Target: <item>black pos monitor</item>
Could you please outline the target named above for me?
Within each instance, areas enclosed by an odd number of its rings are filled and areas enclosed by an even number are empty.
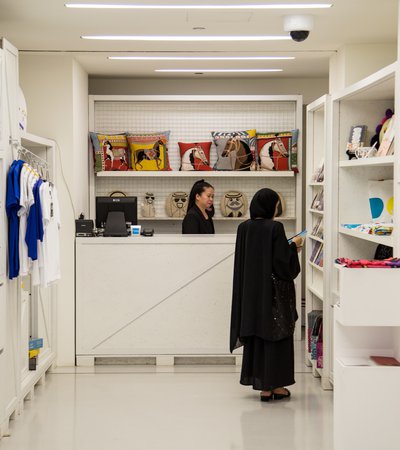
[[[127,221],[133,225],[137,225],[137,197],[96,197],[96,228],[104,228],[104,236],[118,237],[127,236],[128,233],[126,225]]]

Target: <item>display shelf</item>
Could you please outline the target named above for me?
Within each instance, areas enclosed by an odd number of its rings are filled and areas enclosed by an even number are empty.
[[[344,325],[349,326],[377,326],[400,327],[400,319],[398,295],[395,294],[400,284],[400,269],[380,269],[366,268],[352,269],[341,266],[338,268],[339,274],[339,292],[340,306],[337,310],[337,320]]]
[[[24,146],[28,146],[32,148],[40,149],[44,147],[52,148],[55,146],[55,142],[53,140],[45,138],[26,132],[21,132],[21,144]]]
[[[313,214],[324,215],[324,211],[321,211],[313,209],[309,209],[309,212]]]
[[[286,217],[277,219],[284,223],[287,236],[293,235],[302,229],[302,143],[302,114],[303,102],[301,96],[285,95],[280,96],[204,95],[97,95],[89,97],[89,131],[115,133],[124,130],[135,132],[154,132],[154,130],[170,130],[169,149],[169,160],[172,171],[158,171],[100,172],[96,175],[92,169],[89,173],[89,218],[94,219],[96,214],[95,207],[95,196],[104,196],[115,190],[120,190],[131,196],[137,196],[139,205],[147,192],[152,192],[155,197],[156,218],[139,218],[139,223],[154,228],[157,235],[181,234],[181,219],[165,217],[165,199],[174,192],[189,192],[194,181],[203,177],[214,186],[216,195],[215,204],[219,215],[218,207],[224,193],[234,190],[240,190],[247,198],[249,205],[257,190],[268,187],[281,193],[286,203]],[[298,173],[290,171],[179,171],[181,161],[178,142],[201,142],[210,141],[212,130],[240,130],[253,128],[260,131],[300,129],[298,144]],[[238,224],[247,218],[231,218],[213,217],[218,235],[236,233]],[[298,309],[301,310],[301,280],[297,279],[296,300]],[[217,152],[213,143],[210,154],[210,166],[213,167],[217,159]],[[301,328],[297,326],[294,339],[301,340]],[[93,152],[88,152],[89,168],[93,167]],[[224,273],[223,278],[228,277],[229,273]]]
[[[308,264],[315,269],[320,271],[323,272],[324,270],[324,268],[319,266],[314,263],[310,261],[308,261]]]
[[[353,160],[339,161],[339,167],[344,168],[356,168],[374,166],[386,166],[390,167],[394,166],[395,157],[392,154],[391,156],[379,157],[368,158],[364,158]]]
[[[251,177],[256,178],[265,178],[274,177],[283,178],[294,177],[295,173],[292,171],[220,171],[146,171],[105,171],[96,173],[96,177],[114,177],[118,178],[129,177],[137,178],[166,177],[195,178],[219,178],[231,177],[246,178]]]
[[[318,237],[312,235],[308,235],[308,238],[314,241],[321,242],[319,243],[324,243],[324,240]]]
[[[308,286],[307,289],[320,300],[323,301],[324,301],[323,293],[314,287],[312,286]]]
[[[331,97],[327,95],[318,99],[307,107],[307,157],[306,178],[311,181],[323,163],[324,178],[323,182],[310,181],[306,187],[306,204],[309,209],[306,216],[306,228],[312,233],[317,224],[321,223],[324,238],[320,238],[311,234],[308,235],[306,257],[308,262],[306,270],[306,312],[308,313],[315,309],[322,310],[324,323],[323,336],[324,368],[317,370],[315,360],[312,365],[314,375],[321,378],[321,388],[326,389],[333,389],[329,381],[329,375],[332,365],[331,338],[331,316],[329,284],[329,272],[326,267],[321,267],[310,261],[314,246],[318,243],[323,244],[324,262],[330,255],[329,237],[326,232],[326,224],[329,219],[330,166],[330,151],[331,145],[330,141],[331,125]],[[312,207],[316,194],[323,189],[324,199],[324,210],[320,211]],[[308,321],[306,321],[306,333],[308,333]]]
[[[327,224],[326,234],[332,236],[332,257],[326,260],[331,274],[331,303],[334,307],[334,376],[335,381],[334,404],[334,449],[353,448],[374,449],[380,447],[393,449],[398,447],[400,431],[397,425],[400,409],[399,402],[392,399],[400,397],[400,371],[395,368],[367,365],[369,356],[376,355],[400,357],[400,306],[397,293],[400,280],[400,271],[368,268],[355,269],[347,268],[334,263],[336,257],[346,257],[356,259],[372,259],[377,245],[382,244],[393,248],[394,256],[399,256],[400,236],[397,232],[400,216],[398,209],[399,201],[399,172],[396,168],[399,163],[399,152],[395,148],[394,155],[347,161],[346,148],[351,126],[358,124],[366,125],[368,130],[364,145],[368,144],[385,112],[389,108],[396,110],[400,108],[398,92],[399,70],[397,62],[385,68],[333,95],[332,100],[332,141],[331,162],[332,170],[330,202],[333,213]],[[377,236],[341,227],[345,223],[368,223],[372,221],[369,200],[369,180],[393,180],[394,211],[393,219],[394,231],[391,236]],[[396,125],[395,147],[399,139],[399,131]],[[354,427],[354,416],[363,427]],[[378,387],[379,395],[369,395]]]
[[[398,65],[396,62],[386,67],[335,94],[332,95],[332,101],[370,101],[393,100],[395,91],[395,78]]]
[[[392,236],[381,236],[368,234],[366,233],[351,229],[348,229],[341,227],[339,231],[340,234],[371,242],[378,244],[381,244],[393,247],[393,240]]]

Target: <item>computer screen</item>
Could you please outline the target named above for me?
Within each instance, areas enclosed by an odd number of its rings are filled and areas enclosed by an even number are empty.
[[[107,220],[108,213],[116,211],[117,212],[123,212],[125,216],[125,221],[137,226],[137,197],[96,197],[96,228],[103,228]]]

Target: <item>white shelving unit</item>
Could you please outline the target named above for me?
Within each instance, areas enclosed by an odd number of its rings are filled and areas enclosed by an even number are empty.
[[[362,448],[368,450],[383,448],[393,450],[398,447],[400,436],[398,421],[400,414],[400,368],[373,365],[370,356],[374,355],[400,357],[400,304],[398,300],[398,288],[400,281],[400,271],[379,269],[350,269],[337,266],[334,262],[335,257],[364,258],[373,258],[377,244],[383,244],[393,247],[394,255],[398,256],[400,251],[399,228],[399,174],[400,152],[397,144],[400,138],[398,126],[395,139],[396,148],[394,156],[361,160],[348,161],[345,153],[350,127],[354,125],[364,124],[368,126],[367,146],[373,132],[388,108],[400,109],[399,94],[399,71],[397,62],[332,96],[333,119],[332,176],[333,194],[331,208],[334,213],[326,231],[332,236],[332,257],[328,262],[332,275],[331,294],[334,304],[334,365],[335,369],[334,424],[335,450],[346,448]],[[342,223],[371,223],[368,195],[368,180],[393,179],[394,207],[394,231],[392,236],[374,236],[343,228]]]
[[[55,312],[57,291],[56,287],[45,289],[31,289],[30,276],[9,281],[7,271],[7,219],[4,208],[7,176],[9,167],[16,155],[16,146],[12,144],[17,142],[49,163],[49,175],[54,181],[55,169],[55,146],[53,141],[26,133],[19,133],[17,113],[18,109],[18,50],[5,40],[1,40],[0,52],[0,182],[2,195],[0,199],[0,344],[0,439],[9,433],[9,420],[15,418],[23,411],[25,399],[33,399],[35,385],[43,383],[47,372],[55,361]],[[44,346],[39,355],[36,371],[29,371],[29,336],[43,338]]]
[[[306,365],[313,367],[313,375],[321,378],[321,385],[323,389],[332,389],[333,380],[332,367],[332,317],[330,304],[329,283],[330,271],[326,264],[321,267],[310,261],[312,250],[315,245],[323,245],[324,261],[329,257],[329,237],[326,232],[329,209],[329,200],[326,196],[330,181],[329,176],[329,162],[330,140],[329,128],[331,119],[331,108],[330,97],[326,95],[318,99],[307,107],[307,159],[306,178],[307,182],[305,195],[308,212],[306,216],[306,226],[308,233],[306,244],[306,258],[307,262],[306,277]],[[311,359],[311,355],[308,351],[308,326],[307,314],[314,310],[320,310],[323,315],[323,369],[316,368],[316,361]],[[311,208],[312,201],[317,193],[322,191],[324,191],[324,211],[319,211]],[[324,181],[317,181],[313,180],[314,173],[321,164],[324,163]],[[313,236],[312,231],[318,221],[322,221],[323,231],[323,237]]]
[[[131,96],[89,96],[89,131],[110,133],[125,132],[156,132],[162,130],[170,130],[169,149],[169,159],[173,171],[160,172],[101,172],[96,175],[92,171],[93,163],[91,153],[89,167],[90,217],[95,219],[95,199],[97,195],[106,196],[116,189],[138,197],[138,221],[154,228],[157,234],[174,234],[181,233],[181,220],[166,217],[165,206],[165,198],[174,191],[189,192],[195,179],[204,178],[215,187],[216,194],[215,203],[216,213],[214,217],[215,226],[217,234],[235,234],[239,223],[247,218],[234,219],[222,217],[219,206],[222,195],[230,190],[239,190],[247,196],[249,204],[255,192],[264,187],[269,187],[281,193],[286,203],[286,214],[281,219],[289,236],[301,230],[302,216],[301,188],[302,184],[301,151],[301,136],[298,143],[299,174],[289,171],[261,171],[241,172],[229,171],[179,172],[180,160],[177,142],[196,142],[211,141],[211,131],[229,131],[255,129],[259,132],[302,129],[302,96],[236,95],[179,95]],[[152,219],[141,217],[140,206],[146,192],[153,192],[155,196],[156,217]],[[301,304],[301,280],[297,279],[297,304],[299,311]],[[216,162],[215,146],[211,145],[211,166]],[[296,339],[301,340],[301,328],[296,329]]]

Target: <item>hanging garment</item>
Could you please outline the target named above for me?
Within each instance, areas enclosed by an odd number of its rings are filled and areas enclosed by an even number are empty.
[[[20,218],[19,237],[20,276],[25,276],[29,274],[31,269],[32,263],[28,256],[28,247],[26,242],[27,220],[31,206],[34,204],[34,199],[33,188],[40,176],[27,164],[24,164],[21,171],[20,178],[20,208],[18,212]]]
[[[60,263],[59,238],[60,222],[60,212],[58,200],[58,195],[55,186],[45,181],[41,186],[40,191],[40,201],[42,209],[43,225],[44,232],[42,241],[39,245],[39,250],[38,255],[40,274],[40,283],[42,287],[47,287],[56,281],[61,278]]]
[[[31,262],[31,278],[33,286],[38,286],[40,283],[40,273],[38,255],[39,254],[38,249],[43,238],[43,227],[42,210],[40,200],[40,189],[43,182],[40,178],[36,183],[33,189],[34,203],[30,209],[27,221],[27,227],[25,239],[28,249],[28,256]]]
[[[20,269],[19,248],[19,220],[18,211],[20,207],[20,175],[24,162],[21,160],[15,160],[10,167],[7,178],[6,209],[8,220],[8,242],[9,278],[10,280],[16,277],[18,277]]]

